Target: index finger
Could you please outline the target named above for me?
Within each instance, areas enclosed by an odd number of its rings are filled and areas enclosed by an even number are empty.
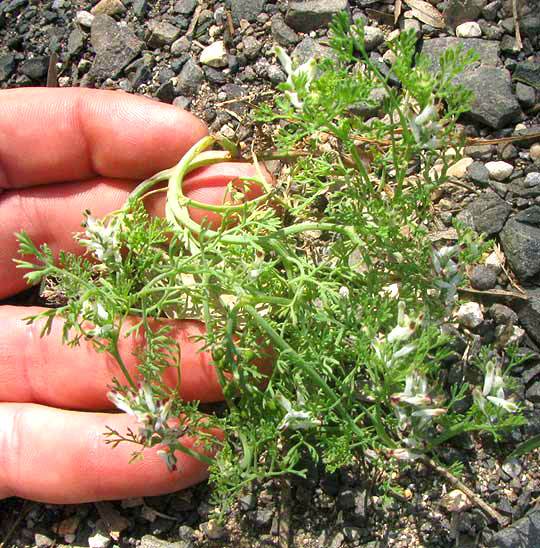
[[[143,179],[176,163],[190,147],[207,133],[205,125],[193,115],[177,107],[118,91],[109,91],[80,88],[25,88],[0,91],[0,188],[17,188],[47,183],[106,177],[128,179]]]

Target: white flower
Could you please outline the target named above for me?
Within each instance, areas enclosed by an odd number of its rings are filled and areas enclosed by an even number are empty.
[[[114,391],[109,391],[107,394],[107,398],[114,404],[116,408],[130,415],[135,415],[135,413],[131,406],[131,402],[122,394],[118,392]]]
[[[289,400],[284,397],[283,395],[279,394],[278,397],[279,402],[286,412],[286,414],[278,428],[279,430],[290,429],[295,430],[297,429],[302,430],[311,428],[320,425],[321,421],[314,418],[311,412],[305,411],[294,410]],[[304,403],[303,399],[300,395],[298,398],[301,405]]]
[[[424,419],[429,418],[440,416],[447,413],[447,410],[442,408],[426,408],[424,409],[420,409],[413,412],[411,416],[419,417]]]
[[[430,104],[424,108],[420,114],[415,117],[414,121],[417,126],[425,126],[429,122],[437,119],[437,110],[435,106]]]
[[[350,292],[349,288],[345,286],[341,286],[339,289],[339,293],[340,297],[344,298],[344,299],[349,297]]]
[[[85,231],[78,239],[79,243],[84,246],[94,254],[98,260],[105,261],[112,258],[116,262],[121,262],[120,245],[118,234],[118,227],[115,221],[111,221],[106,225],[100,220],[88,214],[84,223]]]
[[[498,397],[491,396],[487,396],[486,399],[490,401],[494,404],[504,409],[508,412],[515,412],[518,410],[518,406],[515,403],[505,399]]]
[[[485,405],[483,401],[483,397],[495,405],[502,408],[508,412],[515,412],[518,410],[518,406],[513,402],[507,399],[506,399],[504,391],[504,379],[501,372],[501,367],[490,360],[486,365],[482,392],[476,389],[476,395],[475,400],[481,409],[485,414]]]
[[[417,346],[416,343],[409,343],[393,354],[392,359],[392,361],[402,358],[406,356],[415,350]]]
[[[408,339],[413,334],[415,330],[415,326],[411,322],[411,324],[404,326],[399,325],[392,329],[392,331],[388,334],[387,339],[388,343],[400,342]]]
[[[309,92],[310,86],[316,74],[316,62],[313,58],[309,58],[306,62],[293,69],[293,64],[291,59],[284,49],[279,46],[275,46],[273,50],[280,61],[287,74],[287,79],[286,83],[289,88],[285,93],[295,108],[300,109],[303,107],[303,102],[300,100],[297,92],[295,80],[302,74],[306,76],[305,91]]]

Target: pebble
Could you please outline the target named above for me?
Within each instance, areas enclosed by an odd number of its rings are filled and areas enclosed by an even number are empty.
[[[219,523],[216,519],[211,519],[207,522],[203,522],[200,526],[200,530],[205,534],[208,539],[213,540],[217,540],[221,539],[226,536],[227,532]]]
[[[463,178],[467,172],[467,168],[472,164],[474,160],[469,157],[464,157],[459,160],[448,168],[447,175],[452,177]]]
[[[486,162],[485,166],[491,178],[495,180],[500,182],[505,180],[512,174],[513,170],[513,166],[507,162],[499,161]]]
[[[94,19],[95,16],[91,13],[87,11],[83,10],[76,12],[76,20],[81,26],[86,28],[90,28]]]
[[[364,43],[366,51],[371,51],[375,49],[384,42],[384,35],[381,29],[377,27],[371,26],[364,26]]]
[[[222,40],[218,40],[203,49],[201,53],[199,58],[201,63],[209,66],[215,68],[222,68],[228,66],[228,58],[224,43]]]
[[[469,329],[475,329],[482,323],[484,318],[481,306],[475,302],[470,302],[462,304],[456,313],[456,319],[460,324]]]
[[[530,148],[530,152],[529,150],[531,160],[536,161],[536,160],[540,160],[540,143],[534,143]]]
[[[463,23],[456,27],[456,36],[464,38],[479,38],[482,34],[481,28],[477,22],[471,22],[467,22]]]
[[[497,282],[498,270],[496,267],[489,265],[476,265],[471,271],[469,276],[471,285],[473,289],[482,290],[488,290],[494,288]]]
[[[92,15],[98,15],[105,14],[111,16],[123,14],[126,10],[124,4],[119,0],[100,0],[91,10]]]

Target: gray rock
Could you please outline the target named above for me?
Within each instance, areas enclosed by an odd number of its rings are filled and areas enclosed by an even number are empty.
[[[192,99],[180,95],[180,96],[175,97],[172,104],[185,110],[187,110],[191,104],[192,103]]]
[[[204,79],[204,72],[200,67],[193,59],[189,59],[183,66],[178,78],[176,90],[180,95],[192,96],[196,95]]]
[[[526,365],[523,371],[520,376],[522,381],[526,384],[528,384],[540,374],[540,364],[539,364],[532,366]]]
[[[151,20],[148,24],[149,35],[147,41],[148,46],[152,48],[159,48],[165,45],[173,43],[179,36],[181,32],[181,29],[164,20]]]
[[[462,46],[464,52],[475,50],[481,60],[481,64],[485,66],[498,67],[502,66],[499,56],[499,42],[490,40],[485,40],[478,38],[468,38],[445,37],[441,38],[436,38],[425,41],[422,47],[422,53],[428,57],[431,63],[431,71],[438,71],[440,67],[439,58],[449,48],[454,48],[458,45]],[[472,70],[479,65],[475,63],[466,68],[466,72]]]
[[[160,85],[156,92],[156,96],[163,102],[168,103],[172,103],[175,97],[175,89],[172,82],[168,81]]]
[[[100,78],[117,77],[127,65],[137,57],[142,50],[143,42],[139,40],[132,30],[125,26],[121,26],[116,23],[114,19],[107,15],[99,15],[94,18],[91,29],[91,44],[96,52],[96,56],[92,65],[90,72],[92,76]]]
[[[349,489],[343,489],[339,494],[336,501],[339,509],[345,510],[349,510],[355,507],[355,494],[353,490]]]
[[[272,19],[271,23],[271,27],[272,35],[278,44],[285,47],[297,44],[300,40],[300,38],[296,32],[290,27],[286,24],[281,14],[276,14]]]
[[[236,99],[240,99],[246,95],[247,91],[245,87],[236,84],[231,83],[224,85],[221,89],[226,95],[228,100]],[[228,104],[228,109],[240,115],[244,115],[247,113],[248,107],[246,103],[242,101],[232,102]]]
[[[289,2],[285,20],[288,25],[295,30],[301,32],[309,32],[327,25],[337,13],[348,10],[348,0],[308,0],[303,2],[295,1]]]
[[[293,51],[292,56],[293,59],[300,64],[306,62],[310,57],[319,58],[328,57],[332,56],[332,50],[328,47],[321,44],[316,40],[307,36],[299,43]]]
[[[480,13],[484,2],[481,0],[448,0],[445,8],[443,14],[446,24],[453,29],[454,29],[460,24],[464,22],[476,21]]]
[[[463,211],[458,216],[464,223],[473,228],[478,232],[490,235],[497,234],[502,228],[511,211],[511,206],[495,193],[489,190],[482,193]]]
[[[494,265],[477,265],[472,268],[469,276],[471,285],[474,289],[481,290],[488,290],[494,288],[497,282],[498,270]]]
[[[152,65],[151,65],[143,59],[138,59],[126,68],[125,72],[128,73],[131,83],[131,84],[135,90],[141,85],[145,84],[151,79],[152,75]]]
[[[487,40],[495,40],[499,41],[503,37],[504,33],[503,29],[497,25],[486,22],[480,20],[479,22],[482,32],[482,36]]]
[[[140,541],[139,548],[190,548],[186,541],[182,540],[176,542],[172,542],[160,539],[152,535],[148,534],[142,537]]]
[[[74,28],[71,32],[68,38],[67,49],[69,55],[72,56],[77,55],[81,51],[84,46],[85,37],[79,28]]]
[[[524,109],[528,109],[533,107],[536,103],[536,94],[534,88],[521,82],[517,82],[516,87],[516,96],[518,100]]]
[[[540,196],[540,174],[534,172],[529,174],[524,178],[519,178],[513,181],[510,185],[510,190],[514,196],[531,199]]]
[[[540,15],[537,13],[532,13],[525,16],[520,17],[519,21],[520,29],[521,33],[525,36],[533,37],[540,34]]]
[[[527,280],[537,275],[540,271],[540,206],[532,206],[507,221],[500,234],[501,245],[509,263],[515,273],[520,280]]]
[[[529,299],[526,305],[518,311],[518,315],[520,323],[526,331],[529,337],[538,345],[540,345],[540,297],[529,296]]]
[[[251,22],[256,20],[258,15],[260,15],[264,8],[266,0],[231,0],[231,14],[235,22],[238,23],[241,18]]]
[[[521,119],[522,113],[518,102],[512,91],[510,73],[505,69],[482,65],[472,70],[467,71],[457,76],[454,81],[473,91],[475,97],[470,112],[466,115],[475,121],[492,128],[497,129],[517,123]]]
[[[517,313],[513,311],[510,307],[499,303],[494,303],[488,310],[486,314],[487,317],[493,319],[497,325],[505,325],[508,323],[516,324],[518,321],[518,317]]]
[[[45,56],[39,56],[25,61],[20,65],[19,70],[24,75],[33,80],[39,80],[43,78],[47,75],[49,59]]]
[[[193,13],[197,5],[197,0],[178,0],[174,6],[173,11],[182,15],[189,15]]]
[[[8,13],[14,11],[20,7],[21,7],[27,4],[29,0],[13,0],[6,2],[6,3],[2,8],[2,9],[4,13]]]
[[[523,61],[516,64],[512,77],[514,81],[518,81],[535,88],[535,89],[540,90],[540,62],[527,61]]]
[[[11,53],[6,54],[0,57],[0,82],[8,80],[15,70],[16,63],[15,62],[15,56]]]
[[[186,36],[182,36],[173,42],[171,46],[171,54],[175,56],[180,56],[180,55],[189,51],[191,46],[191,40]]]
[[[483,186],[487,185],[489,182],[489,173],[483,162],[475,161],[467,168],[466,172],[468,177],[471,181]]]
[[[540,124],[533,124],[531,126],[517,130],[514,133],[515,136],[524,136],[523,140],[517,141],[513,141],[515,145],[530,147],[537,139],[535,136],[534,141],[526,136],[537,134],[536,133],[540,132]]]
[[[540,381],[536,381],[526,390],[525,395],[526,399],[533,403],[537,403],[536,404],[540,403]]]
[[[384,35],[382,31],[378,27],[368,26],[364,26],[364,43],[366,51],[371,51],[375,49],[384,42]]]
[[[227,77],[222,71],[215,69],[209,66],[204,66],[203,69],[206,79],[211,83],[219,85],[226,83]]]
[[[275,65],[270,65],[267,69],[267,77],[272,84],[277,85],[287,80],[287,76],[283,70],[279,66]]]
[[[486,20],[491,21],[495,21],[497,18],[497,13],[501,5],[501,0],[494,0],[485,5],[482,10],[482,15]]]
[[[264,528],[269,526],[272,522],[273,516],[273,512],[272,508],[266,507],[257,508],[255,511],[250,512],[250,520],[256,528]]]
[[[147,4],[148,0],[133,0],[133,10],[137,18],[141,19],[144,17],[147,10],[148,6]]]
[[[514,54],[519,53],[520,49],[514,36],[508,34],[504,34],[502,37],[500,47],[501,52],[510,55]]]
[[[247,36],[243,39],[244,49],[244,53],[248,59],[253,59],[257,57],[262,47],[262,44],[255,37],[251,36]]]

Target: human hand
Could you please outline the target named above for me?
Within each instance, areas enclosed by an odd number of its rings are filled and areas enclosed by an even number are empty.
[[[187,149],[206,134],[206,127],[195,117],[175,107],[119,92],[82,89],[26,89],[0,91],[0,223],[0,299],[26,288],[22,272],[15,268],[18,245],[14,233],[24,230],[37,245],[46,241],[55,254],[60,250],[79,252],[71,233],[80,231],[83,210],[89,209],[96,218],[120,207],[137,182],[175,164]],[[161,494],[178,490],[203,480],[208,472],[199,460],[178,454],[178,472],[169,472],[154,451],[144,451],[144,459],[128,464],[133,448],[123,443],[113,450],[103,436],[107,425],[123,434],[130,427],[137,429],[132,416],[102,412],[113,409],[106,395],[113,377],[123,378],[112,357],[95,351],[89,343],[72,349],[61,345],[62,321],[55,318],[51,335],[40,339],[40,324],[27,325],[23,318],[39,313],[40,309],[3,305],[0,311],[0,498],[16,496],[52,503],[70,503]],[[211,402],[221,399],[221,390],[208,354],[198,351],[200,344],[191,339],[205,328],[197,321],[178,321],[173,331],[182,348],[181,363],[182,376],[181,397]],[[255,167],[245,164],[218,164],[190,174],[183,185],[187,195],[201,202],[220,203],[227,182],[238,176],[255,176]],[[143,343],[134,336],[121,341],[121,353],[132,374],[137,369],[133,349]],[[164,214],[163,198],[152,198],[146,205],[153,214]],[[209,214],[192,209],[191,216],[199,222]],[[196,440],[182,440],[192,447]]]

